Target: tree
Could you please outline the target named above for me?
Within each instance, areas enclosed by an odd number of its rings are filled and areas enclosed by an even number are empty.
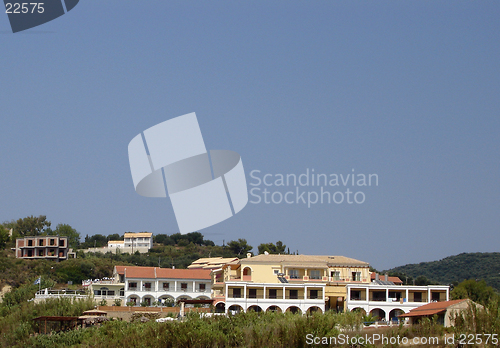
[[[76,249],[79,247],[80,243],[80,233],[69,225],[67,224],[58,224],[55,230],[53,231],[49,229],[48,229],[47,233],[50,235],[64,236],[68,237],[68,244],[71,248]]]
[[[120,235],[116,233],[114,234],[108,235],[108,240],[111,241],[122,240],[124,239],[122,235],[121,237]]]
[[[286,245],[284,245],[282,241],[278,241],[276,244],[270,243],[263,243],[258,246],[259,254],[264,254],[265,250],[266,251],[271,254],[285,254]]]
[[[473,279],[469,279],[464,281],[459,284],[452,290],[451,295],[452,299],[463,299],[467,298],[472,300],[483,305],[487,305],[491,301],[498,298],[498,296],[493,287],[487,285],[484,280],[478,281]]]
[[[37,236],[42,235],[46,233],[45,229],[51,227],[51,222],[46,220],[46,215],[41,215],[38,217],[31,216],[17,220],[14,228],[14,232],[21,237],[30,236]]]
[[[238,239],[238,241],[230,241],[227,245],[230,250],[236,255],[240,256],[242,254],[244,255],[254,248],[248,244],[246,240],[247,239]]]
[[[5,248],[7,243],[10,239],[9,232],[4,226],[0,225],[0,249],[4,249]]]
[[[99,234],[97,234],[90,237],[87,235],[84,242],[81,246],[83,248],[103,247],[107,245],[107,237],[103,235]]]

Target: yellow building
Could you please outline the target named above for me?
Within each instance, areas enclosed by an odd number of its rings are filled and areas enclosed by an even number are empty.
[[[294,255],[284,255],[264,253],[253,257],[249,254],[243,259],[227,263],[219,269],[213,270],[212,274],[213,280],[213,286],[216,296],[226,297],[224,283],[242,282],[246,283],[267,284],[321,284],[325,284],[325,309],[344,311],[347,293],[346,284],[366,284],[370,283],[369,263],[342,256]]]

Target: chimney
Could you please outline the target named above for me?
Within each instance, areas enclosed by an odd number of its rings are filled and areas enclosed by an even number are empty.
[[[269,255],[269,252],[268,251],[264,251],[264,255]]]
[[[250,252],[246,254],[247,258],[251,258],[251,256],[252,256]]]
[[[375,275],[375,280],[379,281],[377,280],[379,280],[379,275],[377,272]]]
[[[384,277],[385,279],[385,281],[388,281],[388,275],[386,272]]]
[[[175,265],[172,265],[172,269],[175,269]]]

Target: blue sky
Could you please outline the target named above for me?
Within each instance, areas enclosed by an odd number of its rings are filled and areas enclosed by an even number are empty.
[[[498,251],[500,209],[500,116],[500,4],[496,1],[130,1],[107,0],[102,2],[83,0],[71,12],[40,27],[12,35],[6,14],[0,17],[1,192],[0,221],[43,214],[54,224],[69,223],[84,235],[143,231],[172,234],[179,231],[169,200],[144,198],[135,193],[128,163],[127,146],[131,139],[142,131],[165,120],[196,111],[207,149],[229,149],[240,153],[247,176],[253,169],[272,174],[303,174],[308,168],[325,174],[377,173],[380,185],[363,188],[367,200],[362,204],[318,204],[309,208],[303,204],[250,204],[230,219],[199,232],[218,243],[245,237],[251,245],[281,240],[293,251],[308,254],[346,255],[365,261],[380,269],[416,262],[436,260],[457,253]],[[283,193],[289,189],[273,187]]]

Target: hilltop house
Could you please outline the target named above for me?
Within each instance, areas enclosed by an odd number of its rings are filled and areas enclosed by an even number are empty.
[[[28,236],[23,238],[17,238],[16,243],[15,252],[16,258],[31,259],[46,259],[60,261],[68,259],[68,257],[75,257],[75,253],[68,247],[68,238],[64,236]]]

